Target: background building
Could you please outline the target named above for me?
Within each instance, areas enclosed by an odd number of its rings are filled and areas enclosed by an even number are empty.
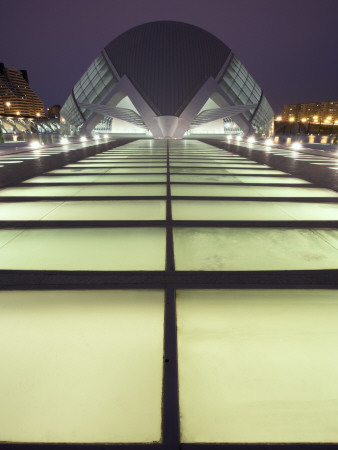
[[[293,119],[296,121],[309,121],[314,122],[331,124],[338,123],[338,101],[331,101],[327,102],[321,102],[303,103],[289,104],[284,106],[283,120],[288,120]]]
[[[27,70],[18,70],[14,68],[6,68],[3,63],[0,63],[0,114],[11,116],[30,117],[45,117],[43,103],[41,100],[29,85]]]
[[[195,26],[177,22],[160,21],[138,26],[122,34],[106,46],[75,85],[61,111],[62,116],[68,126],[67,133],[80,132],[85,134],[102,131],[102,120],[111,124],[110,132],[151,134],[156,138],[181,138],[187,134],[225,134],[234,128],[240,133],[245,134],[256,133],[260,135],[268,135],[271,129],[273,112],[262,90],[240,61],[227,46],[213,35]],[[107,117],[113,118],[111,122],[107,122]],[[234,125],[229,125],[229,118]]]
[[[47,117],[52,118],[59,118],[60,116],[61,105],[56,104],[56,105],[51,106],[48,108],[47,109]]]

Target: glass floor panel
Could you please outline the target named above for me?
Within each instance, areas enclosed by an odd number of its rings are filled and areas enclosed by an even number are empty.
[[[270,176],[264,177],[253,177],[238,176],[236,177],[240,182],[247,183],[251,183],[272,184],[312,184],[309,182],[298,178],[288,177],[268,177]]]
[[[324,188],[316,188],[296,187],[284,187],[262,186],[254,186],[254,190],[260,194],[264,197],[338,197],[338,193],[334,191]]]
[[[134,168],[128,167],[130,168],[113,168],[109,169],[107,173],[115,174],[116,173],[151,173],[166,173],[168,168],[164,167],[148,168],[144,168],[140,167]]]
[[[94,182],[94,181],[96,177],[97,176],[93,175],[65,176],[59,175],[61,176],[53,176],[51,177],[47,176],[43,176],[33,177],[27,180],[26,180],[22,182],[26,184],[33,183],[39,183],[43,184],[54,183],[67,183],[72,184],[79,183],[79,184],[83,183],[87,183]]]
[[[180,167],[187,167],[185,166],[192,167],[220,167],[222,168],[231,167],[234,165],[238,166],[240,162],[224,163],[198,163],[191,160],[191,162],[184,163],[178,162],[171,162],[170,165],[172,168],[173,166]],[[246,167],[250,167],[254,168],[259,167],[266,167],[266,166],[253,163],[254,162],[247,160],[249,161],[240,161],[241,166],[242,164]]]
[[[228,201],[230,202],[216,201],[203,201],[193,200],[189,201],[181,200],[174,200],[172,203],[172,212],[174,220],[261,220],[290,220],[294,219],[280,208],[278,203],[266,202],[248,202],[244,201],[240,202]]]
[[[178,290],[177,295],[178,344],[178,357],[180,398],[181,438],[183,442],[236,443],[338,442],[337,427],[338,395],[338,361],[336,356],[338,343],[338,290]]]
[[[166,202],[159,200],[134,200],[122,201],[82,201],[74,202],[68,201],[63,203],[58,207],[54,209],[42,219],[44,220],[166,220]],[[0,218],[1,216],[1,205],[0,207]]]
[[[84,270],[107,271],[144,270],[164,270],[165,261],[166,234],[165,229],[159,228],[71,228],[67,229],[31,229],[22,231],[19,235],[0,248],[0,270],[62,270],[71,271]],[[8,234],[8,230],[0,230],[0,243],[4,232]]]
[[[0,440],[22,442],[68,442],[77,443],[112,442],[151,442],[161,440],[161,428],[164,292],[159,290],[120,290],[73,291],[1,291],[0,296],[0,358],[1,362],[0,383]]]
[[[98,186],[100,185],[82,187],[80,191],[75,196],[166,196],[167,188],[165,184],[149,185],[133,184],[135,185]]]
[[[338,204],[315,203],[271,202],[248,202],[244,201],[236,202],[232,201],[226,202],[215,201],[181,200],[173,200],[172,205],[173,219],[178,220],[324,220],[338,220]]]
[[[66,176],[58,175],[50,177],[48,176],[42,176],[30,178],[29,180],[24,181],[24,183],[77,183],[82,184],[80,183],[100,182],[104,183],[137,182],[166,182],[166,175],[146,175],[148,174],[135,175],[105,175],[95,176],[97,175],[90,176],[86,175]]]
[[[215,197],[219,196],[230,197],[232,196],[237,197],[337,197],[338,193],[324,188],[315,188],[289,187],[254,186],[247,186],[243,185],[235,186],[199,185],[180,185],[171,185],[171,196],[188,196]]]
[[[37,220],[41,219],[56,208],[60,206],[63,202],[15,202],[11,203],[0,203],[0,220]]]
[[[170,177],[170,181],[172,182],[197,183],[237,183],[239,182],[238,178],[237,178],[233,176],[228,176],[206,175],[180,175],[175,175],[171,174]]]
[[[242,169],[242,166],[237,166],[240,168],[235,168],[234,169],[232,165],[231,168],[217,168],[213,167],[209,168],[185,168],[171,167],[170,170],[171,174],[184,174],[188,173],[201,174],[227,174],[231,173],[238,174],[236,173],[245,174],[268,174],[277,172],[282,175],[284,172],[275,171],[271,171],[263,168],[257,170],[248,168]]]
[[[91,168],[93,169],[87,168],[74,168],[66,167],[62,169],[58,169],[47,172],[45,173],[52,174],[98,174],[107,173],[109,169],[107,168]]]
[[[338,269],[338,233],[333,230],[324,231],[329,239],[323,239],[315,230],[307,229],[255,228],[174,228],[174,243],[175,265],[176,270],[209,271],[253,271],[282,270],[307,270]]]
[[[81,186],[40,186],[34,186],[30,187],[27,183],[27,187],[12,187],[8,188],[0,189],[0,199],[2,196],[15,197],[39,197],[39,196],[43,197],[64,196],[66,197],[75,195],[80,190]]]
[[[166,166],[166,162],[160,163],[151,163],[146,162],[142,163],[128,162],[115,163],[113,162],[109,163],[97,161],[94,165],[92,160],[91,163],[92,167],[98,167],[96,166],[103,167],[108,167],[112,168],[117,167],[115,168],[124,167],[157,167],[157,166],[161,167]],[[88,162],[87,160],[83,160],[83,162],[79,161],[79,164],[83,164],[88,167]]]

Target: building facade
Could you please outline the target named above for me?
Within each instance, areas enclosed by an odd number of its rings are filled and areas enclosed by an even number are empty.
[[[330,101],[326,102],[299,103],[284,105],[283,120],[308,121],[321,123],[332,124],[338,124],[338,101]]]
[[[162,21],[149,23],[136,27],[122,34],[106,46],[75,85],[60,112],[68,127],[85,134],[91,134],[102,120],[108,117],[112,118],[112,131],[149,134],[156,138],[180,138],[188,134],[208,133],[225,134],[230,118],[243,134],[251,134],[268,135],[271,129],[273,112],[262,90],[237,57],[225,44],[211,34],[197,27],[185,23]]]
[[[0,63],[0,113],[7,116],[30,117],[45,117],[43,102],[29,85],[27,71],[23,70],[18,70],[14,68],[8,68],[2,63]]]

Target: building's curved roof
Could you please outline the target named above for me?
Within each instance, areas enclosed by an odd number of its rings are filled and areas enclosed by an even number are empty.
[[[106,52],[120,77],[126,74],[138,90],[159,115],[179,115],[197,91],[210,76],[216,77],[231,51],[224,43],[208,32],[190,24],[171,21],[159,21],[141,25],[127,31],[115,39],[105,47]]]

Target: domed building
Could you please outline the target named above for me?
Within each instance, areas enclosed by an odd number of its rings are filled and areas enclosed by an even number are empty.
[[[132,28],[110,42],[95,59],[73,88],[61,111],[64,122],[77,132],[88,134],[105,129],[117,133],[142,133],[151,135],[155,138],[181,138],[185,135],[237,133],[267,135],[271,127],[273,116],[273,111],[261,89],[234,53],[220,40],[208,32],[190,24],[171,21],[160,21],[145,24]]]

